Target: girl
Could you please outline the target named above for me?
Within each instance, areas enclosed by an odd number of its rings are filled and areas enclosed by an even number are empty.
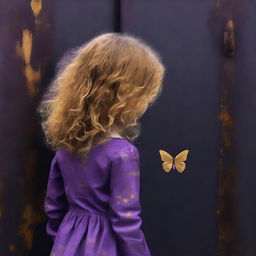
[[[46,143],[56,152],[52,160],[44,206],[45,212],[48,217],[46,231],[51,237],[54,243],[51,252],[51,256],[149,256],[150,252],[141,227],[142,221],[139,215],[141,211],[139,194],[140,186],[140,161],[138,148],[132,143],[140,133],[140,126],[139,119],[145,111],[160,95],[165,68],[161,62],[159,55],[142,40],[128,34],[108,33],[103,33],[80,47],[74,49],[60,61],[57,67],[57,75],[53,80],[38,109],[43,119],[42,124],[46,139]]]

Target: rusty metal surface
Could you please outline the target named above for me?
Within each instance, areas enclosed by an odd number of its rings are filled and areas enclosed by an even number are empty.
[[[1,1],[0,37],[1,47],[0,63],[1,73],[1,92],[0,96],[1,108],[1,164],[1,184],[0,205],[1,209],[0,226],[0,255],[6,256],[13,255],[30,255],[34,248],[35,234],[35,230],[38,229],[45,219],[42,209],[42,201],[44,193],[45,183],[48,175],[40,161],[41,153],[36,143],[38,129],[37,122],[34,112],[35,107],[38,100],[39,89],[42,85],[47,71],[47,66],[51,60],[52,56],[52,2],[47,0],[43,1],[39,0],[23,1],[14,0],[12,1]],[[44,240],[42,236],[42,246]]]
[[[142,168],[147,171],[142,178],[142,189],[144,212],[144,227],[152,249],[156,255],[185,255],[252,256],[255,251],[255,233],[252,228],[255,227],[255,193],[251,182],[247,184],[251,186],[246,188],[246,181],[255,180],[252,170],[253,164],[245,157],[253,154],[253,148],[249,141],[243,141],[246,135],[250,122],[245,121],[244,114],[249,120],[254,110],[241,103],[241,95],[245,104],[251,98],[250,104],[254,106],[252,99],[256,92],[253,88],[253,82],[244,76],[248,73],[253,78],[253,67],[243,68],[247,60],[253,64],[255,35],[252,31],[255,19],[248,17],[248,10],[255,8],[253,1],[225,0],[197,2],[175,1],[156,3],[152,1],[142,2],[138,1],[124,2],[127,8],[124,30],[137,34],[147,40],[158,49],[167,65],[167,74],[163,96],[153,109],[146,113],[143,120],[144,133],[140,139],[142,152]],[[191,156],[187,161],[190,175],[179,177],[174,176],[169,177],[159,174],[160,163],[155,160],[155,152],[164,147],[168,150],[179,152],[181,149],[190,147]],[[224,34],[228,20],[234,21],[234,40],[224,44]],[[209,191],[200,185],[205,183],[205,172],[209,180]],[[207,56],[206,70],[203,66],[203,54]],[[190,205],[194,194],[197,194],[197,201]],[[251,51],[251,57],[245,47],[249,44]],[[250,31],[251,35],[245,37],[244,30]],[[192,101],[195,97],[201,104],[197,105]],[[201,138],[210,131],[209,138]],[[155,219],[161,219],[162,221],[153,224]],[[251,134],[250,140],[254,141],[255,135]],[[199,186],[193,188],[193,181]],[[196,214],[191,217],[187,212]],[[200,44],[201,51],[196,52]],[[150,190],[154,186],[158,191]],[[192,140],[197,138],[197,144]],[[245,169],[251,168],[251,173]],[[193,124],[197,120],[197,127]],[[152,136],[152,129],[156,135]],[[201,119],[197,118],[199,112]],[[160,214],[157,209],[162,209]],[[181,207],[180,202],[185,203]]]
[[[152,108],[147,110],[142,119],[143,131],[138,141],[138,146],[141,151],[142,186],[141,186],[143,226],[152,254],[163,256],[197,256],[214,255],[217,241],[217,218],[216,214],[217,200],[217,181],[219,155],[218,155],[220,135],[219,104],[219,64],[218,57],[220,53],[215,44],[220,42],[209,31],[209,21],[211,12],[215,5],[212,0],[196,1],[135,1],[123,1],[128,5],[124,23],[124,30],[141,37],[159,52],[166,67],[166,74],[161,97]],[[162,163],[159,157],[159,148],[175,155],[185,149],[190,150],[186,164],[186,170],[181,174],[175,172],[165,173],[162,169]]]
[[[8,1],[0,0],[0,70],[1,74],[0,99],[1,112],[0,125],[1,152],[0,157],[1,162],[0,175],[0,256],[18,255],[35,256],[49,256],[52,243],[45,230],[46,218],[43,211],[43,203],[50,165],[53,154],[44,144],[44,140],[38,117],[35,112],[38,103],[45,88],[54,74],[56,63],[64,52],[70,48],[83,43],[99,33],[113,30],[115,16],[112,3],[93,1],[74,1],[64,0],[60,1],[40,0],[19,0]],[[100,18],[96,19],[98,14]]]
[[[236,130],[240,125],[237,115],[240,103],[239,97],[236,93],[236,88],[242,86],[237,81],[237,77],[241,76],[239,67],[241,62],[240,45],[242,41],[241,32],[244,26],[246,25],[244,21],[246,17],[249,5],[249,1],[242,1],[230,0],[226,1],[216,0],[216,9],[212,11],[211,24],[212,32],[216,39],[216,44],[219,49],[219,77],[220,99],[220,111],[219,118],[221,122],[221,135],[219,155],[219,172],[218,195],[218,207],[216,211],[218,218],[218,240],[216,252],[216,256],[235,256],[246,255],[244,250],[242,250],[242,243],[240,211],[241,209],[241,198],[239,198],[238,173],[243,171],[243,169],[238,169],[238,165],[240,157],[238,149],[238,144],[236,139],[242,135]],[[232,47],[237,46],[238,55],[236,49],[232,52],[227,54],[227,46],[225,43],[227,27],[232,21],[232,31]],[[223,32],[225,35],[222,42]],[[217,44],[218,40],[221,44]]]
[[[143,131],[137,145],[141,149],[143,227],[153,255],[166,256],[200,255],[233,256],[256,256],[256,198],[255,191],[256,177],[254,167],[256,136],[255,137],[256,121],[254,117],[256,106],[255,73],[256,62],[254,57],[256,37],[254,31],[256,21],[252,1],[246,0],[165,1],[114,1],[115,6],[106,4],[104,10],[98,8],[103,2],[70,1],[66,0],[54,2],[49,0],[11,1],[1,0],[0,5],[0,69],[1,75],[0,98],[1,114],[0,123],[2,144],[0,158],[0,256],[29,255],[34,256],[49,255],[50,242],[45,233],[45,218],[42,207],[51,156],[42,144],[37,120],[34,111],[40,95],[53,72],[53,65],[68,48],[80,44],[100,32],[111,31],[113,25],[116,30],[131,32],[143,38],[159,51],[163,58],[167,68],[164,93],[159,102],[145,114],[142,120]],[[176,153],[185,148],[190,149],[186,172],[182,176],[172,173],[167,177],[161,170],[161,162],[157,155],[159,147]],[[231,57],[225,56],[224,33],[226,22],[231,19],[234,23],[235,50]],[[114,17],[114,7],[118,9],[118,22]],[[100,12],[101,19],[93,19]]]

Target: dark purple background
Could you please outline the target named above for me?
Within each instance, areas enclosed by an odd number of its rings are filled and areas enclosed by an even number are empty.
[[[136,143],[141,153],[141,196],[143,229],[153,256],[249,256],[256,255],[255,167],[256,121],[255,115],[256,105],[256,18],[255,14],[256,2],[247,0],[200,0],[196,1],[182,0],[142,0],[104,1],[66,0],[44,1],[40,19],[44,23],[37,28],[29,1],[8,1],[0,0],[0,57],[1,91],[0,95],[1,117],[1,131],[0,204],[2,215],[0,219],[0,255],[6,256],[13,255],[49,255],[51,243],[45,233],[45,217],[41,209],[52,153],[44,145],[38,117],[35,113],[35,108],[48,83],[54,74],[56,64],[67,50],[80,45],[101,33],[114,31],[119,32],[128,32],[145,40],[162,56],[166,71],[161,98],[141,118],[142,132]],[[21,40],[23,28],[29,28],[33,33],[33,48],[31,62],[34,69],[42,64],[42,78],[39,83],[40,90],[37,96],[29,98],[26,94],[26,82],[22,72],[24,63],[16,54],[16,43]],[[168,174],[163,171],[159,153],[160,148],[174,155],[185,149],[190,149],[186,170],[181,174],[174,171]],[[228,18],[232,18],[235,24],[236,46],[236,55],[232,58],[225,56],[223,50],[223,29]],[[27,244],[24,236],[17,234],[22,225],[33,234],[32,247]],[[22,218],[24,211],[29,205],[33,208],[32,217]],[[227,110],[225,114],[230,118],[230,122],[220,118],[223,108]],[[230,148],[224,141],[231,141]],[[217,209],[221,209],[219,217],[216,213]],[[37,213],[42,217],[37,222]]]

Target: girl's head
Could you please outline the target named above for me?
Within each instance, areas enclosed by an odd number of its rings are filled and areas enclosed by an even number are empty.
[[[116,33],[104,33],[94,38],[80,47],[74,48],[69,53],[69,55],[65,55],[58,64],[55,78],[53,79],[38,108],[39,112],[43,118],[42,123],[43,130],[46,136],[46,141],[54,151],[64,147],[71,152],[86,155],[92,146],[105,142],[109,139],[108,134],[114,129],[119,131],[120,135],[132,142],[140,133],[140,126],[139,119],[145,111],[147,107],[153,103],[161,92],[163,78],[165,69],[157,52],[140,39],[126,33],[122,34]]]

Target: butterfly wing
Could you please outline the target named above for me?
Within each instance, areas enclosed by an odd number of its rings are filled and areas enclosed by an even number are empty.
[[[179,173],[183,172],[185,169],[186,165],[184,161],[188,160],[187,159],[187,157],[189,150],[185,150],[181,152],[175,157],[174,162],[176,168]]]
[[[164,170],[164,171],[168,173],[172,169],[173,165],[173,157],[167,152],[163,150],[159,150],[159,151],[161,158],[162,162],[163,160],[162,166]]]

